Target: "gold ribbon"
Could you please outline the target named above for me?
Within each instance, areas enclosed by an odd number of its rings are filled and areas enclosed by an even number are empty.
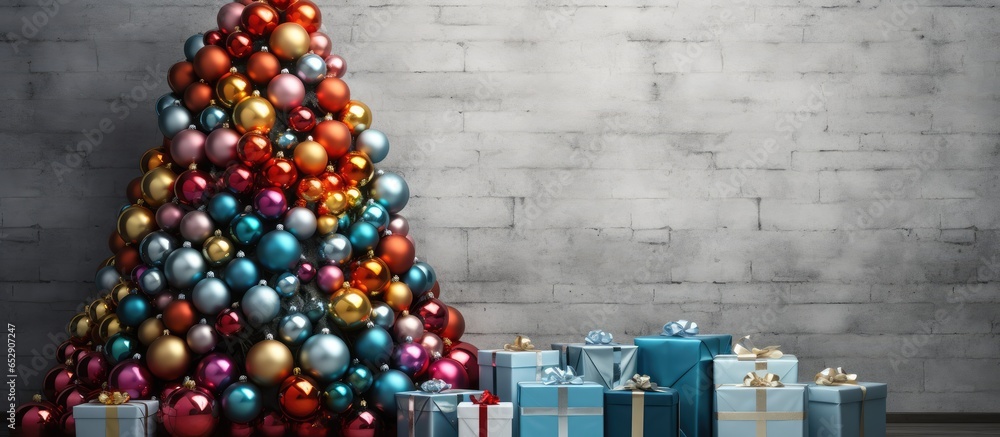
[[[524,351],[531,351],[535,350],[535,348],[531,341],[529,337],[520,335],[516,336],[513,344],[508,343],[504,345],[503,349],[507,351],[513,351],[517,352]]]
[[[612,390],[625,390],[632,391],[631,430],[631,437],[643,437],[644,431],[644,396],[646,391],[662,392],[655,383],[651,382],[650,376],[646,375],[635,374],[630,380],[626,381],[624,385],[615,388]]]
[[[99,396],[98,399],[99,402],[105,405],[120,405],[125,403],[130,400],[130,395],[126,392],[120,392],[102,391]]]
[[[755,412],[715,412],[716,420],[743,421],[755,421],[755,436],[760,437],[767,437],[767,421],[772,420],[781,421],[804,420],[805,412],[767,412],[767,388],[784,387],[777,375],[769,373],[762,377],[753,372],[749,372],[745,377],[742,385],[734,385],[738,387],[744,387],[756,389]]]
[[[867,387],[858,384],[857,380],[858,378],[857,374],[850,374],[841,367],[835,368],[827,368],[816,374],[814,380],[817,385],[828,386],[841,386],[850,385],[859,387],[862,391],[860,421],[860,431],[859,436],[864,437],[865,433],[865,427],[864,404],[867,393]]]
[[[778,345],[767,346],[763,348],[758,348],[754,346],[749,335],[744,337],[732,347],[739,361],[755,361],[759,359],[775,359],[780,358],[784,355],[779,349]],[[763,369],[759,368],[755,370],[766,370],[766,362]]]
[[[754,372],[748,372],[743,381],[743,386],[750,387],[766,388],[773,387],[782,387],[785,385],[780,382],[780,378],[776,375],[772,373],[767,373],[762,377]]]

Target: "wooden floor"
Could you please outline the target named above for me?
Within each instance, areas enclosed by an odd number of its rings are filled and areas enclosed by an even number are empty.
[[[1000,424],[995,423],[991,424],[912,424],[890,423],[887,426],[887,436],[1000,436]]]

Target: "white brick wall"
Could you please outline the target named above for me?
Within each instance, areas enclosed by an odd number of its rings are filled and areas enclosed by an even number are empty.
[[[657,331],[663,322],[682,317],[698,320],[707,331],[755,334],[801,356],[804,377],[825,366],[846,365],[866,379],[891,382],[891,411],[990,411],[999,392],[998,297],[1000,98],[1000,12],[987,0],[771,0],[751,1],[446,0],[323,2],[327,30],[347,59],[352,95],[373,107],[376,126],[389,134],[394,148],[384,165],[405,174],[415,196],[408,209],[421,257],[436,265],[445,299],[466,311],[471,339],[481,346],[499,345],[516,333],[532,334],[537,344],[574,339],[593,327],[611,329],[623,340]],[[185,37],[213,26],[218,2],[195,0],[93,2],[12,0],[0,7],[0,26],[7,44],[0,53],[0,282],[0,317],[17,324],[24,337],[18,351],[21,363],[38,363],[49,332],[57,332],[90,289],[90,279],[139,154],[158,142],[151,100],[167,89],[161,75],[180,55]],[[116,127],[79,162],[66,151],[107,116]],[[162,72],[155,89],[133,102],[149,68]],[[53,161],[79,165],[57,181]],[[25,22],[51,7],[44,26],[25,28]],[[22,391],[41,383],[35,374]]]

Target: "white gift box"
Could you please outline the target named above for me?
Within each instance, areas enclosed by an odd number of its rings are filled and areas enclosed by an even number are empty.
[[[463,402],[458,405],[459,437],[511,437],[513,433],[513,422],[514,408],[512,402],[501,402],[495,405],[483,406],[469,402]],[[481,412],[485,409],[487,415],[485,422],[481,421]],[[479,433],[484,424],[488,432],[484,434]]]
[[[105,436],[110,435],[122,437],[154,437],[156,433],[156,427],[155,416],[159,406],[159,401],[153,400],[130,400],[126,403],[119,405],[106,405],[95,401],[74,406],[72,412],[78,436]]]

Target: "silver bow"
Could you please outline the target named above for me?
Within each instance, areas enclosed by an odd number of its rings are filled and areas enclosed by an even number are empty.
[[[452,388],[452,385],[440,379],[430,379],[420,384],[420,389],[425,392],[434,393],[440,393],[444,391]]]
[[[583,379],[575,374],[575,372],[572,366],[568,366],[565,370],[554,367],[547,368],[541,382],[546,385],[579,385],[584,383]]]
[[[639,391],[660,391],[657,384],[651,381],[651,376],[645,375],[635,374],[630,380],[626,381],[624,385],[614,388],[614,390]]]
[[[700,332],[697,323],[685,320],[679,320],[670,322],[664,325],[663,330],[660,335],[665,336],[670,336],[687,337],[696,335]]]
[[[585,339],[585,343],[589,345],[614,345],[613,339],[613,335],[611,333],[601,330],[591,330],[587,335]]]

